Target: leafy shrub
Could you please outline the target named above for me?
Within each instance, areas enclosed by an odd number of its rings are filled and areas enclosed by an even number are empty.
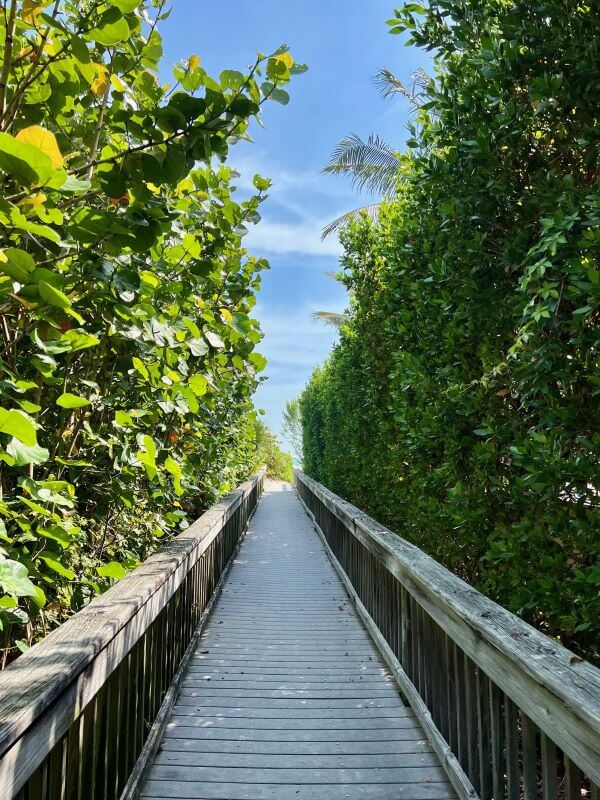
[[[266,465],[266,476],[288,482],[293,482],[293,464],[291,455],[282,451],[278,439],[256,415],[251,421],[251,435],[254,446],[253,472]]]
[[[157,75],[162,49],[158,26],[165,17],[164,0],[121,0],[48,3],[11,1],[0,24],[5,50],[0,82],[0,171],[3,191],[0,203],[0,432],[1,492],[0,619],[5,645],[23,646],[139,562],[165,533],[185,527],[188,518],[247,475],[254,448],[247,421],[257,377],[265,362],[253,349],[262,336],[251,313],[264,261],[247,256],[241,241],[246,225],[259,221],[258,208],[270,181],[255,176],[256,196],[238,204],[233,198],[232,170],[224,164],[230,145],[242,136],[267,99],[288,102],[284,86],[292,73],[304,71],[283,47],[271,56],[260,55],[248,73],[227,70],[213,80],[194,55],[173,68],[174,84],[160,85]]]
[[[436,52],[437,75],[412,126],[409,152],[401,156],[398,195],[374,224],[365,218],[349,226],[344,233],[344,277],[351,294],[350,316],[325,367],[315,373],[301,400],[307,473],[379,518],[505,606],[591,658],[599,658],[600,586],[598,372],[600,209],[598,166],[600,90],[596,67],[600,53],[600,8],[592,4],[572,4],[560,0],[475,3],[433,0],[427,9],[407,3],[391,22],[393,33],[409,30],[412,42]]]

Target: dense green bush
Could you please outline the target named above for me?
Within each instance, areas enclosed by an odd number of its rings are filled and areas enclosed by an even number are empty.
[[[293,482],[293,464],[291,455],[282,451],[278,439],[258,417],[254,417],[251,421],[251,433],[254,446],[253,465],[254,472],[265,465],[267,477],[289,482]]]
[[[216,80],[208,76],[195,55],[175,66],[172,85],[160,85],[157,75],[162,49],[158,28],[164,16],[165,0],[84,0],[51,4],[46,0],[10,0],[0,21],[0,38],[5,46],[0,79],[0,402],[0,616],[6,659],[11,643],[23,646],[139,562],[165,533],[185,527],[189,518],[247,475],[255,446],[248,414],[264,358],[253,351],[262,336],[251,312],[264,261],[249,257],[241,244],[246,224],[258,221],[258,206],[270,182],[255,176],[256,196],[238,204],[232,197],[232,171],[224,163],[230,145],[242,136],[266,99],[288,102],[282,86],[305,67],[295,65],[285,46],[271,56],[260,55],[247,74],[227,69]]]
[[[401,157],[397,198],[383,210],[376,225],[365,218],[348,226],[344,234],[344,278],[352,296],[350,317],[328,362],[314,374],[301,400],[306,472],[385,522],[492,597],[568,645],[598,659],[600,626],[599,413],[600,373],[598,369],[600,214],[598,167],[600,136],[600,7],[590,3],[432,0],[428,8],[407,3],[390,22],[393,33],[409,30],[412,42],[435,51],[437,75],[412,126],[409,152]]]

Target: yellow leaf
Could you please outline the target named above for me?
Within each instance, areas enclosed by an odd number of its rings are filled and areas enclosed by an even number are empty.
[[[96,71],[96,77],[93,81],[90,88],[93,94],[97,97],[103,97],[108,92],[110,84],[109,71],[106,65],[94,63],[95,73]]]
[[[127,89],[126,84],[116,75],[110,75],[110,82],[113,86],[118,92],[125,93]]]
[[[18,132],[15,138],[19,141],[34,146],[43,152],[51,159],[52,165],[55,169],[59,168],[64,164],[64,159],[60,151],[55,137],[53,133],[38,125],[33,125]]]
[[[220,310],[222,318],[229,323],[232,319],[232,315],[230,311],[226,308],[221,308]]]
[[[30,47],[24,47],[18,52],[17,57],[20,58],[31,58],[34,54],[34,50],[33,48],[29,46]]]
[[[188,70],[191,71],[195,69],[200,66],[200,57],[194,54],[192,55],[191,55],[188,61]]]
[[[294,64],[294,60],[290,53],[286,53],[288,52],[276,56],[276,60],[282,61],[289,70]]]
[[[8,262],[8,258],[5,254],[3,249],[0,249],[0,263],[6,263]]]
[[[27,214],[34,210],[37,207],[43,205],[47,199],[47,195],[41,192],[36,193],[26,197],[18,204],[22,211]]]
[[[500,397],[508,395],[510,393],[510,389],[506,388],[504,388],[495,393],[498,395],[496,396],[500,396]]]
[[[35,0],[24,0],[20,14],[21,18],[25,23],[36,26],[37,17],[43,12],[43,5]]]

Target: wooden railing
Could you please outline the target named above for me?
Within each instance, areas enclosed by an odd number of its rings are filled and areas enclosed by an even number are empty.
[[[198,637],[199,628],[222,581],[262,491],[264,471],[260,473],[201,516],[192,526],[166,544],[164,548],[40,642],[0,674],[0,799],[7,800],[116,800],[133,796],[149,751],[157,745],[162,714],[164,722],[169,698]]]
[[[323,538],[330,555],[359,612],[383,654],[409,704],[424,727],[460,797],[486,800],[598,800],[600,780],[600,671],[470,587],[430,557],[302,473],[296,472],[297,491]]]

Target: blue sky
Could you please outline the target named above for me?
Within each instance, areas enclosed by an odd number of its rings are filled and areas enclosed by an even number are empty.
[[[232,150],[230,162],[242,175],[241,187],[257,172],[272,179],[275,184],[262,208],[262,221],[244,240],[251,253],[267,257],[272,268],[264,274],[255,314],[260,321],[265,337],[259,349],[269,359],[264,382],[256,394],[256,406],[265,410],[267,424],[278,434],[285,401],[298,396],[314,368],[324,360],[336,336],[332,329],[311,320],[313,310],[342,311],[346,302],[344,289],[324,273],[336,271],[340,247],[335,237],[320,242],[321,227],[345,211],[369,201],[368,197],[357,197],[347,181],[320,172],[340,138],[352,132],[365,137],[375,131],[396,149],[404,148],[407,107],[401,99],[383,100],[372,80],[379,68],[386,67],[407,83],[417,67],[428,64],[425,53],[404,46],[403,37],[388,35],[385,20],[392,16],[394,0],[257,0],[223,0],[219,3],[204,3],[199,0],[173,0],[171,17],[162,26],[165,51],[165,68],[196,52],[210,75],[225,69],[239,69],[253,62],[256,51],[269,52],[286,42],[297,61],[309,64],[309,72],[294,78],[290,87],[291,103],[285,107],[269,103],[262,118],[266,128],[253,127],[254,144],[241,143]]]

